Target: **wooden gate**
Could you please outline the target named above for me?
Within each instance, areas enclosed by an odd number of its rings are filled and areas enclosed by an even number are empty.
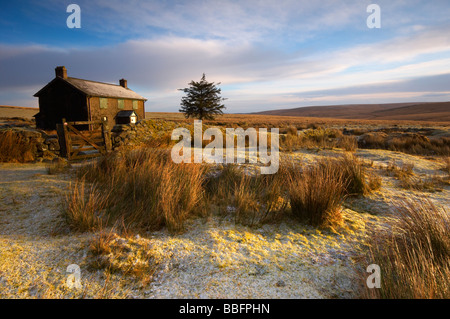
[[[67,122],[64,118],[61,124],[57,124],[57,132],[61,151],[61,155],[69,160],[77,160],[90,158],[104,155],[112,149],[111,137],[109,129],[106,121],[85,121]],[[80,130],[79,126],[87,126],[90,130]]]

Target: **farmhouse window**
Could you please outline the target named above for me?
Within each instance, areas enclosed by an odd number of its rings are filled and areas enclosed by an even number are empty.
[[[99,99],[100,101],[100,109],[107,109],[108,103],[108,99],[106,98],[101,98]]]
[[[133,105],[133,109],[136,110],[138,109],[138,101],[137,100],[133,100],[132,105]]]
[[[118,99],[118,109],[124,109],[124,100],[122,99]]]

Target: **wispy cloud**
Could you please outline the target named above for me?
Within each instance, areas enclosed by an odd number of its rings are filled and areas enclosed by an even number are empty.
[[[147,32],[156,27],[167,33],[185,37],[204,38],[217,38],[229,40],[242,41],[269,40],[264,37],[270,34],[284,34],[293,38],[302,38],[306,33],[327,28],[339,28],[351,23],[358,15],[361,19],[364,8],[364,3],[356,1],[350,2],[342,2],[331,0],[315,1],[293,0],[264,1],[254,0],[239,1],[235,0],[230,1],[214,0],[205,1],[201,0],[179,1],[128,1],[126,5],[121,0],[102,0],[100,1],[81,1],[88,14],[93,13],[100,13],[104,19],[89,19],[87,23],[97,30],[107,32],[129,32],[129,30],[140,30]]]
[[[77,41],[70,45],[47,44],[43,41],[25,41],[21,43],[0,43],[0,71],[9,77],[0,77],[0,103],[13,103],[15,94],[22,104],[24,91],[37,90],[54,77],[54,66],[66,65],[70,76],[115,83],[122,77],[128,78],[130,87],[149,98],[148,107],[154,110],[177,110],[181,93],[176,90],[186,86],[190,80],[199,78],[204,71],[210,81],[222,82],[223,94],[230,98],[227,102],[229,112],[241,112],[251,108],[274,108],[280,105],[302,106],[311,103],[333,104],[338,102],[394,99],[440,99],[447,94],[445,88],[434,89],[427,84],[439,75],[450,73],[450,26],[448,22],[449,4],[438,0],[431,5],[424,1],[378,1],[382,8],[383,26],[381,30],[369,30],[365,25],[366,7],[371,1],[340,1],[326,0],[319,2],[293,0],[273,1],[141,1],[133,0],[125,4],[121,0],[79,1],[82,11],[83,31],[99,37],[111,37],[116,39],[100,45],[87,45]],[[58,1],[39,2],[39,12],[54,13],[65,5]],[[38,103],[30,96],[28,105]]]

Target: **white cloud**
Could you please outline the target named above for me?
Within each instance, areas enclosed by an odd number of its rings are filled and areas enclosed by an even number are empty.
[[[278,37],[288,38],[292,41],[300,41],[311,36],[315,32],[322,31],[326,28],[332,31],[353,24],[365,21],[367,1],[346,1],[324,0],[319,1],[299,0],[207,0],[182,0],[164,1],[158,0],[148,1],[130,0],[125,3],[121,0],[100,0],[94,1],[78,0],[82,13],[83,27],[95,32],[148,38],[153,33],[205,39],[217,38],[232,41],[266,41],[274,40]],[[59,0],[53,0],[38,4],[49,12],[61,6]]]
[[[13,92],[19,93],[32,87],[37,90],[54,77],[53,68],[58,65],[66,65],[70,76],[115,83],[122,77],[127,78],[129,86],[148,98],[151,109],[178,109],[180,94],[176,89],[185,87],[191,79],[199,79],[204,71],[210,81],[220,82],[228,91],[223,91],[224,96],[230,98],[227,102],[230,111],[238,112],[252,103],[275,107],[279,104],[305,102],[298,94],[324,90],[354,87],[355,93],[347,92],[347,100],[373,98],[377,93],[381,100],[392,97],[393,92],[383,95],[375,92],[365,97],[355,91],[362,85],[372,85],[389,82],[400,82],[413,78],[446,73],[450,73],[450,27],[419,27],[415,33],[379,42],[358,45],[344,49],[289,52],[256,44],[250,41],[236,41],[232,39],[202,39],[174,36],[165,36],[141,40],[130,40],[120,44],[107,47],[63,49],[37,45],[24,46],[0,45],[0,68],[9,77],[0,77],[0,97],[4,99]],[[309,97],[306,102],[344,101],[346,97],[331,94],[327,96]],[[428,92],[406,94],[407,90],[398,90],[399,96],[406,98],[420,97]],[[318,8],[310,6],[303,10],[313,10]],[[233,10],[233,2],[227,10]],[[289,21],[288,15],[282,21]],[[256,24],[265,24],[256,20]],[[262,18],[264,12],[258,13]],[[344,12],[344,16],[352,15]],[[193,14],[189,11],[186,16]],[[207,11],[212,8],[203,8]]]

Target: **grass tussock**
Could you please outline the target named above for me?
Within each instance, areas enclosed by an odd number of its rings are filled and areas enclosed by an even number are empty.
[[[361,160],[354,156],[349,156],[345,155],[337,161],[331,163],[335,164],[334,170],[336,174],[342,174],[344,181],[345,193],[350,196],[356,196],[363,195],[369,192],[365,177],[365,166],[363,166]]]
[[[445,159],[444,157],[444,165],[442,169],[443,171],[447,173],[448,177],[450,177],[450,157],[446,157]]]
[[[287,135],[291,135],[295,136],[299,133],[298,132],[296,127],[291,125],[292,126],[287,127],[286,132]]]
[[[371,174],[368,174],[367,179],[367,186],[369,191],[371,192],[376,191],[380,189],[382,185],[382,177],[374,173]]]
[[[342,137],[342,133],[340,130],[323,128],[314,129],[305,131],[303,135],[304,139],[305,146],[308,148],[312,148],[331,149],[337,146],[336,145],[337,139]]]
[[[163,255],[153,247],[150,241],[136,237],[122,237],[113,232],[101,232],[90,242],[90,251],[93,257],[90,264],[94,269],[103,269],[110,273],[120,273],[137,280],[144,286],[151,282],[163,259]]]
[[[73,229],[81,232],[94,230],[100,228],[105,217],[105,210],[108,205],[109,194],[104,193],[94,184],[86,183],[84,178],[74,180],[76,181],[70,185],[70,190],[66,195],[63,202],[63,210],[64,216],[69,226]]]
[[[292,172],[288,181],[290,203],[293,215],[302,221],[317,227],[333,227],[340,224],[342,220],[341,211],[341,205],[344,199],[345,191],[345,181],[343,176],[335,171],[334,166],[327,163],[306,168],[302,171]]]
[[[341,148],[349,152],[354,152],[358,147],[358,143],[356,137],[343,134],[341,130],[318,127],[309,129],[297,134],[295,127],[288,127],[286,135],[282,135],[280,143],[281,149],[285,151],[293,151],[304,148],[309,149],[326,149]]]
[[[337,176],[342,176],[344,183],[344,188],[346,196],[356,196],[367,195],[381,187],[381,178],[373,172],[368,170],[367,167],[371,165],[353,155],[346,154],[337,159],[324,160],[320,162],[322,166],[330,165]]]
[[[340,214],[340,205],[347,196],[356,196],[368,194],[381,187],[381,178],[367,170],[365,163],[354,156],[346,155],[337,159],[322,160],[310,167],[303,167],[297,163],[282,162],[279,171],[272,175],[263,175],[246,172],[237,165],[226,165],[207,178],[206,189],[209,202],[220,207],[224,211],[233,213],[236,222],[247,225],[257,225],[280,220],[290,212],[300,220],[314,226],[325,227],[339,225],[341,221]]]
[[[280,150],[288,152],[290,152],[301,149],[304,145],[304,141],[303,137],[296,134],[295,135],[291,134],[287,134],[285,135],[281,135],[280,138]]]
[[[204,166],[192,164],[176,164],[171,160],[170,152],[143,148],[137,150],[118,153],[102,158],[96,163],[85,166],[78,171],[78,179],[91,183],[96,183],[91,195],[94,199],[99,198],[105,202],[106,213],[101,216],[104,222],[115,223],[119,221],[134,228],[159,229],[165,226],[172,232],[176,232],[182,230],[185,222],[189,217],[202,211],[202,205],[204,174]],[[92,215],[93,211],[87,210],[85,214]],[[80,195],[73,200],[81,200]],[[86,219],[92,218],[86,215]]]
[[[357,150],[358,146],[357,139],[355,136],[344,135],[338,139],[336,146],[337,147],[341,148],[348,152],[354,152]]]
[[[422,177],[415,174],[413,170],[415,165],[411,163],[406,163],[396,164],[395,161],[391,161],[386,168],[386,174],[395,177],[399,182],[399,186],[404,189],[411,190],[431,192],[442,191],[442,186],[447,183],[444,178],[436,175],[434,176],[426,176]]]
[[[347,196],[357,196],[367,194],[381,187],[381,179],[373,173],[367,171],[366,167],[362,161],[354,156],[346,155],[337,159],[330,159],[318,161],[316,165],[299,170],[294,168],[290,170],[288,177],[288,190],[292,212],[294,216],[311,225],[324,228],[340,226],[342,222],[341,209],[341,205]]]
[[[414,176],[405,178],[400,180],[400,185],[403,189],[420,191],[425,192],[439,192],[443,191],[442,186],[446,184],[446,181],[440,176],[435,175],[433,176],[428,176],[422,177]]]
[[[370,133],[364,134],[363,138],[359,140],[358,145],[359,148],[372,149],[385,149],[387,148],[386,143],[386,135],[380,134],[376,134],[372,132],[373,133]]]
[[[376,149],[384,149],[394,151],[402,152],[415,155],[425,155],[450,156],[450,138],[448,137],[429,138],[419,134],[408,135],[395,137],[390,137],[385,134],[375,134],[371,133],[364,136],[364,138],[359,141],[359,148]]]
[[[450,156],[450,138],[446,137],[435,138],[433,139],[428,139],[422,136],[411,136],[413,137],[393,138],[388,144],[388,149],[395,151],[400,151],[411,154],[420,155],[437,155]]]
[[[236,223],[252,226],[275,222],[281,220],[287,211],[288,203],[285,195],[284,178],[284,170],[280,169],[276,174],[270,175],[262,175],[258,173],[251,174],[241,169],[235,165],[225,165],[220,170],[215,172],[207,178],[206,188],[209,202],[228,212],[232,211]]]
[[[58,174],[67,173],[72,167],[72,166],[69,162],[64,160],[61,158],[57,158],[57,159],[46,165],[47,173],[50,175],[54,175]]]
[[[33,144],[29,142],[19,134],[16,133],[10,130],[6,130],[4,131],[0,131],[0,162],[7,162],[20,163],[31,162],[35,160],[33,149]]]
[[[294,135],[294,129],[288,129],[286,135],[281,135],[280,144],[280,149],[287,152],[293,151],[304,148],[309,149],[331,149],[335,147],[341,147],[343,146],[338,146],[340,142],[344,137],[341,130],[325,128],[313,125],[299,134],[298,135],[296,130]]]
[[[360,128],[356,128],[350,131],[352,135],[356,136],[360,136],[368,132],[368,129]]]
[[[298,164],[281,161],[279,170],[276,174],[266,175],[260,174],[259,170],[237,165],[222,165],[174,164],[168,150],[143,148],[114,154],[104,157],[93,163],[83,166],[76,171],[77,179],[65,201],[67,219],[73,228],[83,231],[93,229],[101,225],[125,225],[134,229],[156,230],[166,226],[171,232],[177,232],[182,230],[187,219],[195,215],[201,215],[207,210],[217,211],[232,215],[236,223],[252,226],[281,221],[289,213],[314,226],[325,227],[340,224],[340,205],[346,196],[357,196],[367,194],[381,186],[381,180],[370,172],[363,161],[352,155],[346,155],[340,158],[320,161],[311,168],[303,168]]]
[[[143,144],[147,147],[154,148],[162,148],[169,147],[175,144],[177,142],[171,139],[172,135],[170,131],[168,132],[162,132],[161,134],[145,140]]]
[[[388,176],[392,176],[397,178],[400,179],[407,177],[413,176],[414,175],[413,168],[414,170],[414,165],[413,163],[409,163],[403,162],[401,164],[397,164],[395,161],[391,161],[386,167],[386,173]]]
[[[364,297],[376,298],[425,299],[433,298],[444,299],[450,298],[450,284],[448,280],[450,276],[450,216],[448,212],[437,207],[429,201],[424,199],[413,201],[406,201],[399,204],[396,208],[398,219],[392,226],[392,232],[386,233],[372,233],[371,245],[368,262],[378,264],[381,270],[381,289],[376,289],[365,288]]]

